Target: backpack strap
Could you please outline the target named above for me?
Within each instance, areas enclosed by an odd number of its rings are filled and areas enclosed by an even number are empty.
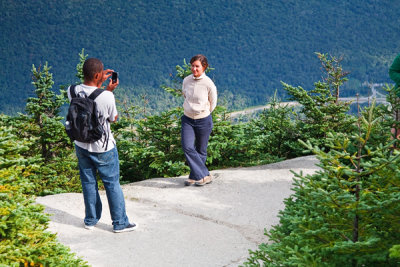
[[[98,88],[90,94],[88,98],[93,99],[91,100],[95,100],[99,95],[105,91],[106,90]]]
[[[76,85],[71,85],[70,88],[70,93],[71,99],[76,97],[75,89]]]
[[[87,97],[93,100],[94,101],[99,95],[105,91],[106,90],[98,88],[96,89]],[[105,150],[106,148],[106,151],[108,147],[109,135],[108,135],[106,130],[104,130],[104,133],[106,135],[106,139],[104,140],[103,147],[106,146]],[[103,129],[104,129],[104,122],[102,125]]]
[[[90,94],[89,98],[91,98],[93,100],[105,90],[98,88],[95,91]],[[71,85],[69,89],[70,91],[70,93],[71,99],[77,97],[75,90],[76,85]]]

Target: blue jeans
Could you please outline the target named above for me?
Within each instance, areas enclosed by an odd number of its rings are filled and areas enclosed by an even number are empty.
[[[213,126],[212,116],[210,114],[208,117],[200,119],[192,119],[184,115],[181,119],[182,126],[181,131],[181,142],[185,157],[191,171],[189,175],[189,179],[200,180],[209,175],[209,172],[205,164],[206,163],[208,142]]]
[[[119,181],[119,164],[118,153],[116,147],[109,151],[102,153],[92,153],[75,145],[77,158],[79,163],[80,177],[81,181],[85,207],[85,216],[84,223],[89,226],[97,224],[101,216],[102,210],[102,204],[98,190],[98,185],[96,175],[98,173],[104,185],[109,205],[112,222],[114,230],[121,230],[130,224],[125,209],[125,203],[123,193]]]

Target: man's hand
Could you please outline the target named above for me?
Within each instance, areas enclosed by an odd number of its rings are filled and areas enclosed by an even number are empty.
[[[116,122],[118,118],[118,115],[116,115],[114,119],[115,120],[110,120],[109,118],[109,122],[112,123]]]
[[[103,72],[102,83],[108,79],[112,74],[113,70],[109,69],[105,70],[103,70]]]
[[[107,90],[112,92],[118,85],[119,84],[119,80],[118,78],[116,83],[112,83],[112,80],[110,79],[109,83],[106,89]],[[112,74],[113,70],[109,69],[103,71],[103,82],[109,78]]]
[[[114,83],[112,83],[112,79],[110,79],[109,83],[106,89],[107,90],[112,92],[118,85],[119,83],[119,79],[116,79],[118,80]]]

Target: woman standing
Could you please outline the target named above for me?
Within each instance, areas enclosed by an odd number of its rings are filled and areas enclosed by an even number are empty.
[[[212,80],[206,76],[205,71],[208,67],[207,58],[203,55],[196,55],[190,61],[192,74],[186,77],[183,81],[182,90],[184,97],[184,114],[181,119],[182,124],[181,137],[181,142],[186,159],[191,171],[189,177],[185,182],[186,187],[194,184],[200,186],[211,183],[212,179],[210,174],[205,164],[206,162],[208,141],[213,127],[213,123],[211,113],[215,108],[217,103],[217,90]]]

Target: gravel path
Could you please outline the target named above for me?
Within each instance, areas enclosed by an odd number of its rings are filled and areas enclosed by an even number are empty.
[[[37,203],[44,204],[47,213],[51,214],[50,231],[57,233],[60,242],[68,246],[78,255],[95,267],[128,266],[237,266],[246,261],[249,249],[256,249],[259,244],[267,241],[263,231],[278,223],[277,213],[284,208],[283,200],[291,194],[292,174],[289,170],[310,174],[318,170],[316,157],[308,156],[257,167],[228,169],[212,171],[214,182],[203,187],[184,187],[183,183],[186,177],[152,179],[123,186],[127,211],[130,220],[138,223],[139,228],[133,232],[114,234],[112,228],[105,192],[101,193],[103,204],[103,216],[93,231],[83,228],[84,205],[82,195],[74,193],[55,195],[37,198]]]

